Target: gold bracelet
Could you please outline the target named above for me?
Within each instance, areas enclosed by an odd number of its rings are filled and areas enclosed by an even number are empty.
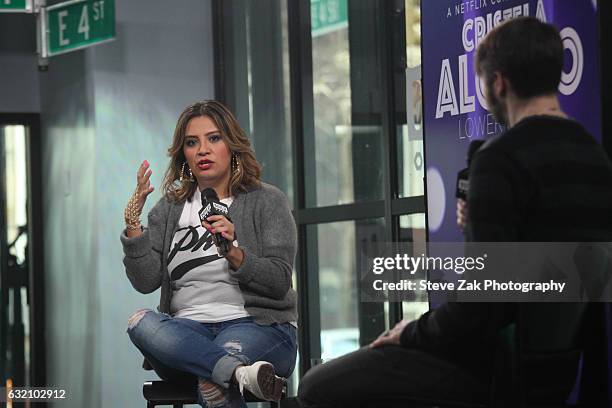
[[[141,210],[139,209],[138,202],[137,192],[135,192],[129,200],[127,205],[124,211],[124,216],[127,229],[141,229],[141,224],[140,220]]]
[[[142,226],[139,221],[137,225],[135,223],[134,225],[126,223],[126,229],[129,230],[141,230],[142,232]]]

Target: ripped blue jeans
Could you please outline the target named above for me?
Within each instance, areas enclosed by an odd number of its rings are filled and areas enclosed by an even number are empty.
[[[166,314],[148,310],[142,310],[137,312],[130,318],[127,331],[130,338],[152,366],[160,378],[172,382],[190,382],[198,385],[198,402],[204,407],[214,408],[229,407],[247,407],[236,385],[231,380],[235,368],[240,365],[247,365],[257,361],[266,361],[273,364],[278,376],[289,377],[294,369],[297,351],[296,328],[288,323],[266,326],[255,323],[252,316],[218,323],[202,323],[184,318],[173,318]]]

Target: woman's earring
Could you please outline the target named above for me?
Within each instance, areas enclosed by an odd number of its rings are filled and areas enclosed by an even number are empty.
[[[195,181],[191,168],[188,167],[186,162],[184,162],[181,168],[179,179],[180,182],[186,181],[193,182]],[[186,178],[185,175],[185,168],[187,165],[189,178]]]
[[[235,154],[233,154],[232,157],[232,172],[234,173],[238,173],[240,170],[240,165],[238,160],[238,156]]]

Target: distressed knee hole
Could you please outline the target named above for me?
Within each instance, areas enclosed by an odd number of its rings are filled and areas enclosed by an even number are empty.
[[[203,379],[198,379],[198,389],[201,396],[208,406],[210,408],[225,406],[227,404],[227,400],[226,396],[222,387],[215,383],[211,381]]]
[[[230,340],[223,344],[223,346],[229,354],[233,355],[242,353],[242,345],[240,341],[238,340]]]
[[[147,312],[151,312],[153,310],[149,309],[138,309],[128,320],[128,330],[133,329],[137,324],[144,316]]]

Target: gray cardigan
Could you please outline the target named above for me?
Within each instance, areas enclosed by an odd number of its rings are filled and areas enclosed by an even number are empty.
[[[237,270],[230,269],[230,273],[238,282],[244,299],[246,311],[260,324],[268,325],[278,323],[297,321],[296,300],[296,293],[292,286],[292,272],[296,253],[297,239],[296,227],[286,196],[276,187],[263,183],[247,192],[236,195],[229,209],[229,213],[235,227],[236,237],[244,254],[243,262]],[[121,235],[121,240],[125,256],[123,260],[128,278],[136,290],[145,294],[153,292],[161,286],[161,297],[158,311],[169,314],[172,292],[167,265],[167,258],[174,235],[178,227],[178,223],[185,202],[175,203],[163,196],[148,214],[148,227],[144,227],[144,233],[138,237],[128,238],[124,229]]]

